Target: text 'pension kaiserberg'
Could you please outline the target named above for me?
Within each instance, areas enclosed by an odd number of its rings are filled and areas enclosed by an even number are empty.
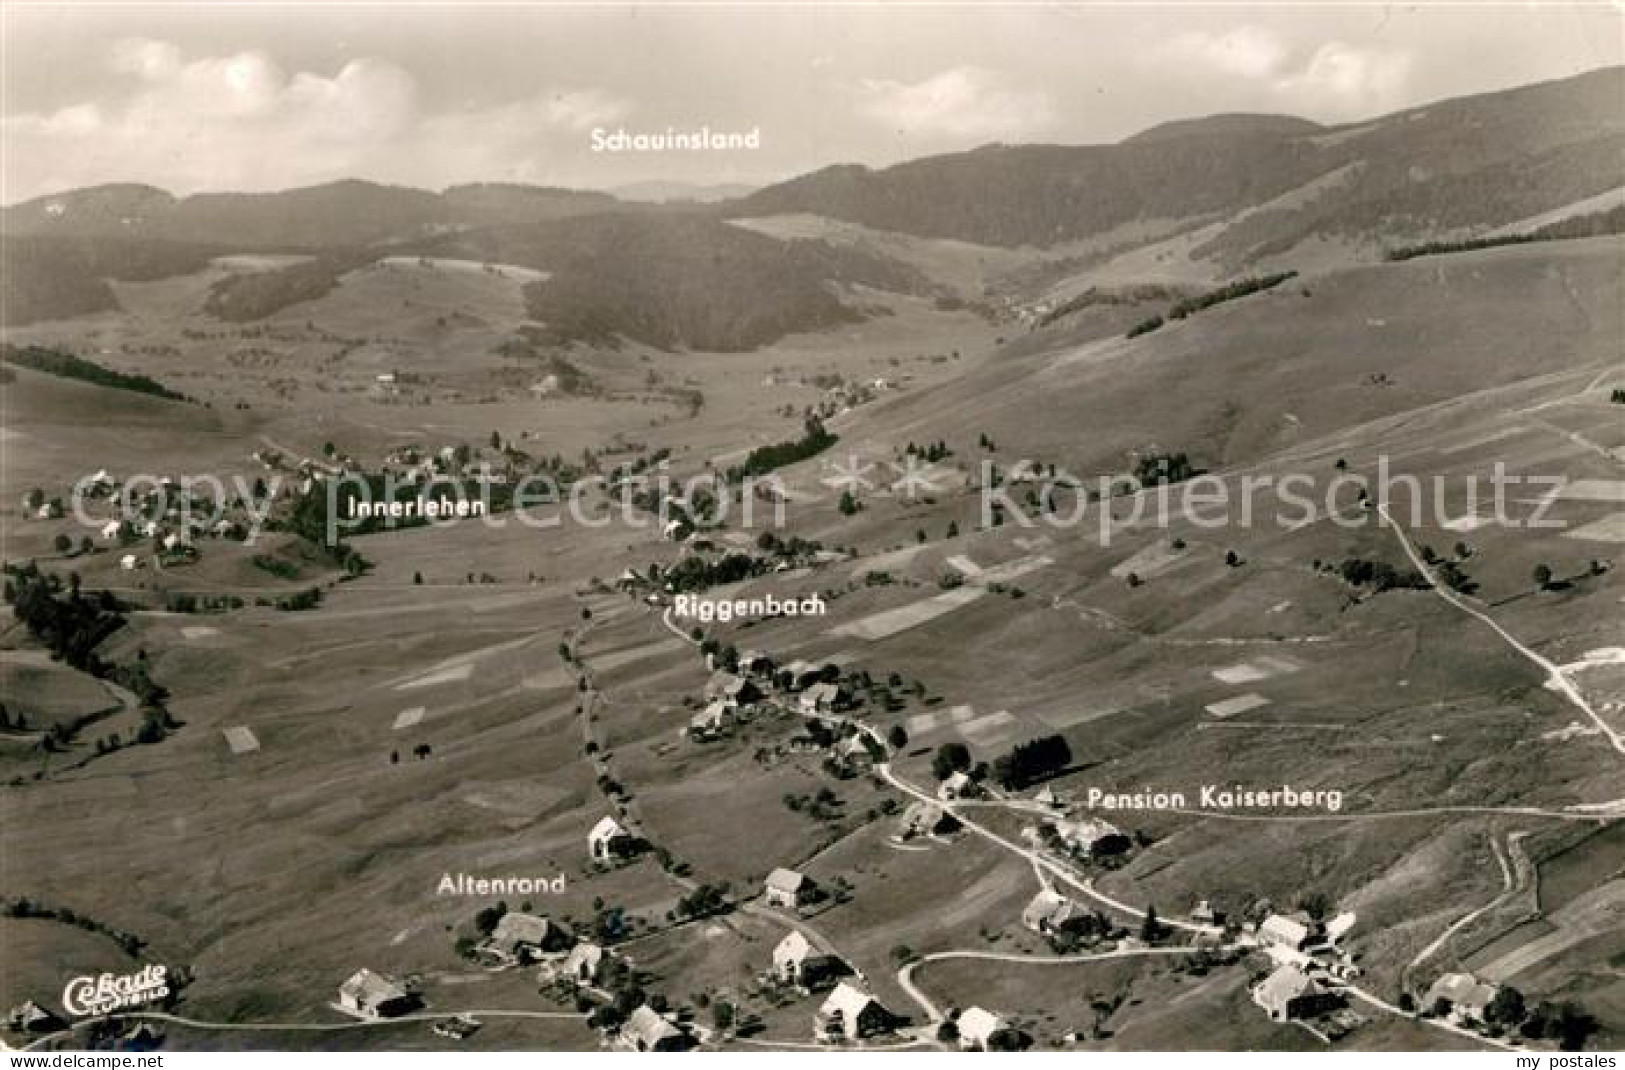
[[[1120,811],[1171,811],[1194,810],[1233,811],[1258,810],[1320,810],[1332,813],[1341,812],[1343,805],[1343,791],[1335,789],[1299,789],[1286,785],[1263,788],[1239,784],[1206,784],[1199,787],[1194,794],[1175,789],[1161,790],[1148,787],[1126,792],[1107,791],[1097,787],[1087,788],[1083,804],[1090,809]]]

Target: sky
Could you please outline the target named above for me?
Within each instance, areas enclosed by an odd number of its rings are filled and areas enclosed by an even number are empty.
[[[13,4],[0,9],[0,204],[105,181],[141,181],[173,191],[278,189],[352,177],[435,189],[476,180],[606,189],[643,181],[764,184],[835,163],[878,165],[995,142],[1104,143],[1171,119],[1237,111],[1293,114],[1324,123],[1346,123],[1434,100],[1561,77],[1625,61],[1625,8],[1618,3],[1419,6],[1174,4],[949,6],[505,5],[362,6],[331,3],[261,5]],[[636,153],[595,151],[593,131],[647,133],[702,128],[759,134],[759,147]]]

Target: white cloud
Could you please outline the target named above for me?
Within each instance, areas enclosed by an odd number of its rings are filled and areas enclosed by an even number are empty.
[[[428,113],[421,109],[415,79],[403,68],[380,58],[356,58],[332,74],[306,70],[288,72],[264,51],[186,58],[172,43],[133,38],[114,44],[107,58],[112,70],[128,77],[126,91],[52,110],[9,115],[0,120],[0,135],[5,139],[4,198],[17,200],[56,188],[116,180],[146,181],[181,193],[201,189],[267,189],[324,181],[343,175],[382,177],[404,170],[451,182],[503,177],[519,180],[541,176],[549,153],[564,139],[585,141],[582,131],[626,117],[631,103],[594,88],[556,90],[476,108]]]
[[[1044,92],[1015,90],[1004,86],[994,73],[974,66],[959,66],[912,84],[882,79],[865,79],[859,84],[859,113],[904,134],[1011,140],[1043,130],[1053,123],[1056,113],[1051,99]]]
[[[1301,69],[1277,80],[1276,90],[1288,97],[1301,99],[1306,107],[1340,117],[1353,117],[1398,107],[1403,103],[1412,65],[1409,55],[1401,52],[1361,48],[1333,40],[1320,46]]]
[[[1403,50],[1360,47],[1334,39],[1310,48],[1296,47],[1279,34],[1256,26],[1240,26],[1217,32],[1187,31],[1174,37],[1152,52],[1153,62],[1166,70],[1208,78],[1215,76],[1237,83],[1236,88],[1252,96],[1258,107],[1331,119],[1354,118],[1400,106],[1404,102],[1412,69],[1411,57]]]
[[[1274,76],[1289,55],[1289,48],[1277,35],[1260,27],[1240,26],[1217,33],[1190,31],[1177,35],[1160,49],[1162,60],[1173,64],[1194,66],[1205,70],[1247,79],[1259,79]]]

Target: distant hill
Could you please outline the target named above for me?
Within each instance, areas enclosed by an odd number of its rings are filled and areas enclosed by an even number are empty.
[[[605,342],[619,335],[658,347],[735,351],[751,349],[788,334],[860,320],[863,312],[842,302],[835,286],[856,284],[901,293],[927,293],[931,285],[921,274],[894,260],[817,241],[781,241],[738,228],[706,214],[621,212],[559,220],[530,227],[490,228],[447,236],[425,247],[431,254],[510,263],[550,272],[550,279],[526,287],[528,308],[561,341]]]
[[[200,271],[212,257],[227,251],[206,245],[125,236],[91,237],[26,234],[5,237],[0,246],[0,326],[14,326],[37,321],[118,310],[117,300],[107,280],[145,281]]]
[[[646,181],[614,187],[609,192],[622,201],[653,203],[714,203],[741,198],[753,192],[757,187],[736,183],[703,184],[666,181]]]
[[[237,251],[308,251],[414,240],[455,229],[506,222],[523,222],[605,210],[618,203],[607,194],[511,184],[481,184],[450,187],[443,193],[355,180],[345,180],[310,187],[265,193],[202,193],[178,199],[151,187],[127,185],[105,186],[42,197],[0,210],[0,233],[88,237],[121,236],[218,245]]]
[[[1094,236],[1135,220],[1221,218],[1283,200],[1213,239],[1199,252],[1235,268],[1321,234],[1374,238],[1425,237],[1462,228],[1488,228],[1550,210],[1619,185],[1625,156],[1625,68],[1615,67],[1552,82],[1439,103],[1333,129],[1281,116],[1222,116],[1164,124],[1113,146],[998,146],[908,162],[878,171],[858,166],[831,167],[763,190],[724,207],[736,218],[807,213],[922,237],[953,238],[996,246],[1049,245]]]
[[[1327,129],[1320,124],[1294,116],[1250,113],[1223,113],[1205,117],[1171,121],[1156,125],[1126,139],[1123,144],[1149,143],[1187,137],[1229,137],[1262,135],[1291,136],[1309,135]]]

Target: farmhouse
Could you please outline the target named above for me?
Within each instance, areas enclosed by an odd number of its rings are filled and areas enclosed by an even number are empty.
[[[509,912],[502,916],[484,947],[501,956],[518,961],[536,957],[541,954],[560,951],[568,947],[572,939],[571,934],[548,918],[520,912]]]
[[[622,1042],[633,1050],[642,1052],[661,1051],[681,1051],[693,1047],[693,1038],[684,1030],[657,1012],[646,1003],[633,1010],[620,1032]]]
[[[117,520],[110,520],[101,530],[100,534],[103,539],[110,540],[118,537],[122,528],[122,523]]]
[[[1064,802],[1049,785],[1045,785],[1038,790],[1033,797],[1033,801],[1042,806],[1059,809],[1064,807]]]
[[[829,713],[846,709],[850,703],[850,696],[839,684],[822,682],[813,685],[802,692],[799,698],[799,705],[805,713]]]
[[[976,784],[968,774],[962,770],[954,773],[940,783],[937,793],[939,799],[945,801],[953,801],[964,798],[972,798],[976,796],[977,790]]]
[[[1342,1004],[1342,997],[1335,992],[1329,991],[1294,965],[1282,965],[1258,986],[1254,993],[1256,1002],[1265,1009],[1273,1020],[1282,1021],[1310,1018],[1337,1008]]]
[[[1267,946],[1272,946],[1300,952],[1311,942],[1311,933],[1309,927],[1301,921],[1284,915],[1272,914],[1261,923],[1258,929],[1258,938]]]
[[[762,697],[761,691],[753,681],[737,674],[725,671],[717,671],[709,680],[705,689],[706,696],[711,699],[724,699],[739,705],[745,705],[756,701]]]
[[[393,1017],[410,1011],[416,1004],[414,997],[404,988],[392,980],[363,967],[343,983],[339,990],[339,1006],[346,1011],[368,1017]]]
[[[1076,820],[1056,820],[1054,824],[1057,836],[1070,848],[1089,853],[1114,853],[1128,846],[1127,837],[1112,824],[1097,818],[1083,818]]]
[[[1067,921],[1076,915],[1078,909],[1070,900],[1051,889],[1045,888],[1035,895],[1023,911],[1022,918],[1023,925],[1033,931],[1046,934],[1056,931]]]
[[[591,830],[588,837],[589,853],[591,858],[598,861],[605,861],[624,856],[630,847],[632,838],[625,828],[612,817],[606,815]]]
[[[1477,980],[1473,975],[1466,973],[1452,973],[1440,977],[1430,988],[1422,1004],[1424,1010],[1440,1010],[1452,1020],[1459,1022],[1469,1020],[1482,1021],[1486,1009],[1497,993],[1496,986]]]
[[[900,819],[897,834],[900,839],[906,840],[925,835],[931,835],[951,831],[952,823],[945,813],[940,807],[917,799],[905,809]]]
[[[849,971],[845,963],[836,956],[820,954],[801,932],[792,930],[773,950],[773,976],[780,981],[810,991],[825,987]]]
[[[815,883],[805,875],[792,870],[780,867],[773,870],[764,881],[764,898],[769,905],[794,910],[812,902],[816,895],[817,888]]]
[[[579,984],[590,984],[596,981],[606,952],[600,945],[590,942],[584,942],[575,946],[570,952],[563,965],[563,973]]]
[[[793,661],[782,670],[788,674],[790,691],[799,691],[819,681],[822,676],[822,667],[800,658]]]
[[[132,571],[137,569],[139,565],[139,561],[136,555],[132,553],[123,555],[120,559],[120,568],[126,571]]]
[[[712,701],[702,710],[692,716],[689,723],[689,734],[696,739],[708,739],[719,735],[732,725],[736,709],[735,705],[729,700],[719,698]]]
[[[895,1018],[868,993],[848,982],[842,981],[835,987],[815,1015],[815,1037],[822,1040],[842,1039],[857,1040],[891,1029]]]
[[[962,1012],[956,1023],[959,1033],[959,1044],[963,1049],[987,1050],[989,1037],[1006,1028],[1007,1024],[1004,1020],[991,1012],[979,1007],[973,1006]]]

